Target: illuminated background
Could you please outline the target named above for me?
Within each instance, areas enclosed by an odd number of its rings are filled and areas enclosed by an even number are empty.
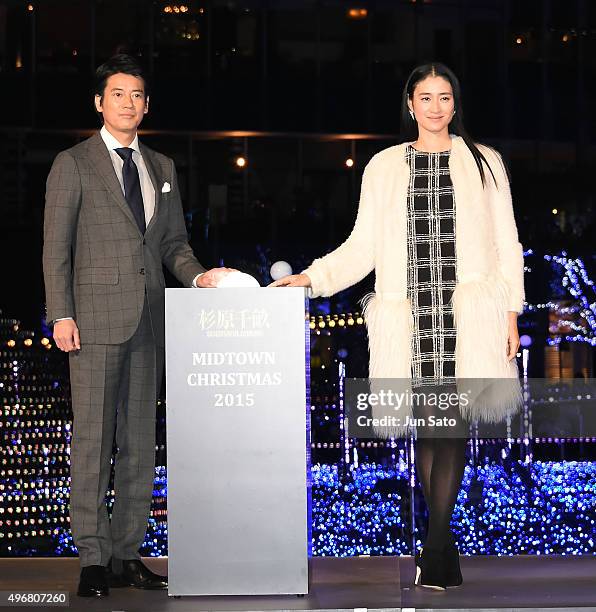
[[[143,141],[176,159],[192,245],[203,264],[236,266],[267,282],[270,263],[286,259],[297,270],[341,242],[353,227],[362,168],[374,153],[398,141],[400,91],[412,66],[432,58],[448,63],[461,78],[467,127],[476,139],[497,146],[509,163],[517,224],[526,253],[526,309],[518,324],[528,343],[519,359],[532,377],[593,378],[596,304],[594,277],[596,121],[591,102],[596,92],[596,3],[585,0],[376,1],[349,5],[344,2],[222,1],[200,2],[47,0],[42,2],[0,1],[0,255],[2,263],[0,346],[1,445],[0,450],[0,555],[73,554],[68,527],[68,452],[70,412],[66,363],[44,328],[41,241],[45,180],[54,155],[90,134],[98,126],[92,105],[92,76],[95,66],[118,50],[133,53],[147,65],[152,84],[151,111],[144,123]],[[413,469],[412,446],[402,442],[393,447],[342,438],[340,393],[341,377],[366,375],[366,339],[356,300],[373,287],[371,276],[339,296],[312,302],[313,555],[408,554],[422,538],[426,512]],[[549,553],[594,554],[596,503],[595,440],[537,438],[526,445],[516,440],[473,443],[453,523],[461,552],[475,554]],[[145,553],[165,554],[167,530],[164,407],[160,404],[154,508]]]

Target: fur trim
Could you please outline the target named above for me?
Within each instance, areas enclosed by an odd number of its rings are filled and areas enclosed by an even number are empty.
[[[360,301],[363,315],[368,331],[370,356],[369,367],[369,377],[371,381],[371,392],[375,393],[375,388],[392,388],[399,387],[399,391],[404,393],[411,390],[411,339],[413,319],[409,300],[377,295],[373,292],[366,295]],[[375,435],[380,438],[402,437],[409,434],[411,429],[403,424],[407,415],[412,416],[411,405],[405,405],[397,412],[390,406],[372,406],[372,418],[379,419],[386,417],[398,417],[402,425],[374,427]]]
[[[457,332],[456,355],[456,376],[460,378],[503,377],[510,377],[515,374],[510,370],[506,356],[508,324],[506,311],[508,294],[506,285],[498,280],[487,279],[457,284],[451,298]]]
[[[471,403],[467,406],[460,406],[463,418],[489,423],[496,423],[518,412],[522,401],[522,394],[516,361],[508,361],[506,354],[508,331],[507,309],[508,299],[508,289],[503,279],[497,278],[480,280],[458,284],[452,296],[452,301],[457,332],[456,349],[456,376],[461,393],[471,391]]]
[[[507,314],[508,289],[502,277],[457,284],[452,297],[457,334],[456,351],[456,373],[458,392],[467,394],[469,403],[459,405],[463,419],[485,423],[500,423],[519,412],[523,400],[516,361],[507,361],[506,348],[508,327]],[[411,346],[413,319],[409,300],[385,294],[368,293],[360,302],[369,338],[371,393],[377,388],[390,388],[405,394],[411,393]],[[372,406],[372,416],[376,419],[399,416],[400,425],[374,427],[375,434],[381,438],[402,437],[414,432],[411,426],[404,425],[405,417],[413,414],[411,404],[405,403],[398,412],[388,406]]]
[[[476,421],[480,424],[499,424],[516,415],[520,410],[523,400],[523,396],[520,381],[515,378],[501,378],[497,379],[483,378],[476,378],[472,379],[457,379],[457,388],[460,395],[465,393],[469,397],[469,402],[466,406],[460,402],[460,412],[463,418],[471,422]]]
[[[411,378],[411,338],[413,323],[413,318],[409,300],[403,300],[381,297],[374,293],[369,293],[360,300],[364,320],[368,329],[370,358],[369,367],[369,378]]]

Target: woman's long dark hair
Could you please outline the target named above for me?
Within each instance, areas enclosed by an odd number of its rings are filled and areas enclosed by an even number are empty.
[[[412,71],[407,80],[402,95],[401,122],[401,133],[404,142],[415,141],[418,137],[418,131],[417,122],[411,117],[407,100],[412,98],[415,87],[421,81],[430,76],[437,76],[446,79],[451,85],[453,93],[455,113],[448,127],[450,133],[461,136],[474,158],[480,174],[483,187],[486,183],[486,177],[483,163],[488,168],[496,184],[496,179],[486,159],[467,132],[464,126],[460,84],[455,74],[446,66],[440,63],[428,63],[417,67]]]

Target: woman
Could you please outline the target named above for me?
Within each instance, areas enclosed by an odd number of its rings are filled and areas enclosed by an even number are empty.
[[[369,336],[371,378],[410,379],[412,385],[495,379],[511,381],[509,388],[482,383],[473,402],[458,407],[463,418],[496,423],[519,406],[518,372],[515,357],[520,344],[516,317],[524,310],[523,249],[518,240],[507,173],[498,152],[472,141],[464,129],[459,81],[444,64],[426,64],[415,69],[408,78],[402,98],[402,128],[407,141],[375,154],[364,170],[359,208],[354,228],[346,241],[331,253],[316,260],[300,274],[287,276],[271,285],[311,287],[311,297],[330,296],[358,282],[375,269],[375,292],[364,298],[364,314]],[[417,562],[416,584],[436,589],[462,584],[458,553],[449,525],[465,466],[466,437],[435,438],[418,436],[416,457],[417,469],[429,511],[427,538]]]

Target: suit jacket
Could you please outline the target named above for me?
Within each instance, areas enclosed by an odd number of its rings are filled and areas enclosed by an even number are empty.
[[[155,211],[143,236],[139,230],[116,175],[108,150],[100,135],[96,135],[57,155],[47,179],[44,224],[43,268],[46,291],[47,320],[52,322],[59,318],[73,317],[79,328],[82,343],[119,344],[129,339],[137,328],[147,294],[155,338],[158,345],[164,346],[164,295],[165,283],[162,265],[166,266],[184,286],[191,287],[193,279],[205,269],[196,259],[188,243],[175,167],[171,159],[140,144],[140,149],[155,190]],[[170,186],[170,192],[161,192],[166,181]]]
[[[486,378],[517,379],[517,363],[506,359],[508,328],[507,311],[522,312],[524,300],[524,273],[523,250],[518,238],[507,175],[499,154],[491,148],[479,145],[495,176],[497,185],[485,167],[487,186],[483,187],[474,158],[461,137],[453,137],[449,166],[455,195],[456,229],[457,283],[452,299],[456,329],[456,378],[461,379]],[[375,292],[363,297],[364,316],[368,331],[370,355],[370,378],[411,378],[411,338],[413,323],[411,305],[407,297],[407,199],[410,171],[405,155],[407,142],[381,151],[370,160],[363,174],[359,208],[354,228],[345,242],[332,252],[314,261],[304,272],[310,277],[313,297],[331,295],[357,282],[375,269]],[[499,392],[500,397],[476,406],[476,416],[489,421],[497,420],[519,400],[518,388],[512,384],[510,394]]]

